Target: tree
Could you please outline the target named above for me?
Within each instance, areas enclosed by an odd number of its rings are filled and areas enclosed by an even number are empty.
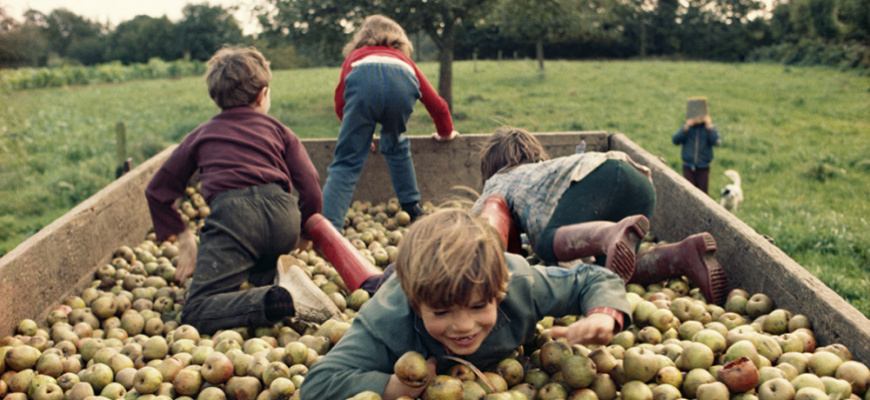
[[[20,23],[7,14],[4,8],[0,7],[0,68],[11,68],[29,66],[35,67],[46,63],[47,44],[42,27],[29,23]]]
[[[360,2],[353,0],[269,0],[275,8],[275,14],[261,17],[261,23],[273,39],[286,38],[302,42],[309,46],[317,47],[323,53],[340,60],[340,50],[347,41],[356,26],[368,15],[377,13],[385,15],[393,19],[403,27],[409,35],[421,31],[426,33],[439,49],[439,74],[438,91],[452,109],[452,64],[454,57],[455,40],[454,35],[457,25],[464,21],[473,21],[486,15],[496,0],[384,0],[373,2]]]
[[[366,15],[377,13],[377,8],[369,2],[356,2],[349,0],[269,0],[274,9],[271,13],[261,13],[259,19],[264,31],[260,36],[270,42],[272,46],[292,45],[316,63],[324,65],[339,65],[342,60],[341,49],[348,40],[354,25],[362,22]]]
[[[544,43],[586,42],[595,41],[610,42],[622,38],[621,4],[610,0],[500,0],[492,19],[495,25],[508,36],[523,41],[534,42],[539,73],[544,74]]]
[[[841,0],[840,15],[840,20],[844,24],[843,29],[844,35],[846,40],[852,40],[867,41],[867,44],[870,44],[870,2],[863,0]]]
[[[418,28],[427,34],[433,41],[439,50],[439,76],[438,91],[452,110],[452,65],[454,58],[455,39],[454,35],[457,25],[464,21],[473,21],[488,14],[496,0],[443,0],[439,1],[417,0],[385,0],[382,7],[383,13],[389,15],[386,11],[393,11],[394,18],[407,30],[411,26],[410,33],[416,32]]]
[[[539,74],[544,74],[544,41],[556,41],[576,30],[574,26],[576,6],[573,1],[547,0],[501,0],[498,6],[493,19],[497,26],[504,31],[506,35],[521,41],[529,41],[535,44],[535,52]]]
[[[226,9],[221,6],[211,6],[206,3],[198,5],[192,4],[186,5],[183,10],[184,19],[177,24],[173,33],[180,46],[180,53],[197,60],[207,60],[219,49],[224,45],[241,44],[244,39],[238,23],[233,17],[231,8]]]
[[[677,12],[679,5],[678,0],[658,0],[654,11],[651,17],[651,27],[655,28],[651,31],[652,47],[653,54],[667,55],[674,54],[679,51],[680,47],[679,37],[680,27],[677,20]]]
[[[838,0],[809,0],[809,9],[812,19],[813,29],[817,37],[827,40],[838,40],[841,32],[841,26],[837,18]]]
[[[138,15],[132,19],[119,24],[111,35],[107,58],[113,60],[120,60],[123,64],[144,63],[155,56],[168,61],[180,58],[182,54],[180,46],[173,46],[173,32],[175,25],[166,16],[155,18],[145,15]]]
[[[67,57],[69,48],[74,42],[98,37],[106,33],[106,29],[100,24],[86,19],[64,8],[54,10],[44,18],[44,23],[38,14],[31,14],[31,18],[39,25],[44,24],[44,28],[45,36],[48,42],[49,50],[61,57]]]

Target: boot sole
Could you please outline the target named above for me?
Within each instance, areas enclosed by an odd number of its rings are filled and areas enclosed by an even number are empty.
[[[705,277],[693,277],[691,278],[701,290],[708,302],[712,304],[721,304],[727,295],[728,291],[728,280],[725,272],[715,256],[717,245],[713,236],[705,232],[694,236],[700,236],[702,240],[693,240],[696,246],[707,273]],[[709,280],[705,279],[698,279],[709,277]]]
[[[605,267],[614,272],[627,282],[634,273],[636,262],[636,249],[638,244],[649,230],[650,226],[649,220],[644,215],[640,215],[633,217],[626,217],[635,219],[625,228],[626,233],[613,248],[611,253],[607,254],[607,261]]]

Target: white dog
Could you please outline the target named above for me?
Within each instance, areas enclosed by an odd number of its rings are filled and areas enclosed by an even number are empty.
[[[731,212],[736,211],[739,205],[743,200],[743,193],[741,185],[741,177],[737,171],[729,169],[723,173],[732,180],[732,183],[725,185],[720,192],[720,204]]]

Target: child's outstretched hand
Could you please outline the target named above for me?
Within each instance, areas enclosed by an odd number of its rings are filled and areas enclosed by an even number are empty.
[[[182,284],[193,274],[196,264],[197,246],[194,234],[190,230],[186,230],[177,235],[177,246],[179,250],[177,266],[174,277],[176,281]]]
[[[445,136],[439,136],[437,132],[433,132],[432,135],[433,138],[438,141],[450,141],[459,136],[460,134],[457,130],[453,130],[449,136],[443,137]]]
[[[613,332],[615,327],[615,321],[612,316],[602,313],[594,313],[580,319],[567,327],[561,326],[555,326],[549,330],[553,338],[558,338],[562,337],[566,338],[569,345],[578,344],[596,344],[605,345],[609,344],[613,336]]]

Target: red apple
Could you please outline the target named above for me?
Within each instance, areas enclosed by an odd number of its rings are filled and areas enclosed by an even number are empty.
[[[760,376],[759,371],[751,360],[747,357],[741,357],[724,365],[717,373],[719,380],[726,384],[730,391],[734,393],[740,393],[745,392],[755,387],[758,383]]]

